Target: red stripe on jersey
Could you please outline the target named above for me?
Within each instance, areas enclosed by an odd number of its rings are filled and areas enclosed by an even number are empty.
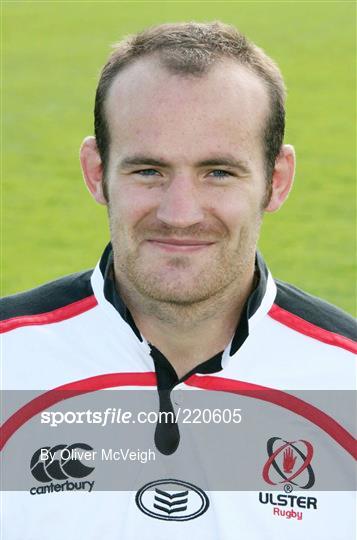
[[[65,384],[50,390],[33,399],[18,410],[0,427],[0,451],[11,436],[24,424],[33,417],[43,411],[57,403],[75,396],[103,389],[125,386],[156,386],[157,382],[156,373],[150,372],[134,373],[121,373],[105,374]]]
[[[0,333],[4,333],[17,328],[25,326],[49,324],[63,321],[81,314],[93,308],[97,305],[97,301],[94,295],[92,295],[85,298],[64,306],[56,309],[49,312],[31,315],[26,315],[14,317],[0,322]]]
[[[350,352],[357,354],[357,343],[353,341],[353,340],[341,335],[327,330],[315,325],[292,313],[282,308],[274,303],[268,314],[270,317],[296,331],[319,341],[342,348]]]
[[[316,425],[329,435],[353,457],[357,460],[357,450],[356,441],[353,436],[331,417],[316,407],[294,396],[283,391],[246,382],[213,376],[203,376],[193,375],[184,382],[188,385],[206,390],[222,391],[241,395],[257,399],[275,404],[303,417]]]
[[[246,396],[276,404],[305,418],[319,427],[328,434],[352,456],[357,458],[357,453],[355,440],[351,434],[332,418],[316,407],[294,396],[282,391],[250,383],[220,377],[193,375],[186,380],[185,384],[206,390],[223,391]],[[0,451],[11,436],[25,423],[37,414],[57,403],[75,396],[99,390],[121,386],[157,386],[156,372],[144,372],[142,373],[123,373],[105,374],[69,383],[48,391],[32,400],[17,411],[6,421],[0,429]]]

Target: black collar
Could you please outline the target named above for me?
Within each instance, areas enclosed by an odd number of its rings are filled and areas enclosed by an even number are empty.
[[[259,307],[263,299],[267,286],[268,270],[261,255],[257,251],[256,258],[256,268],[257,282],[256,286],[245,303],[240,320],[238,324],[231,344],[230,353],[231,356],[237,352],[249,335],[249,328],[248,321],[252,317]],[[115,283],[113,267],[113,252],[111,244],[109,242],[101,258],[99,266],[104,280],[104,296],[111,303],[121,316],[130,326],[139,340],[144,341],[135,323],[129,310],[117,290]],[[170,363],[160,351],[151,345],[151,355],[154,359],[156,370],[158,377],[158,386],[162,388],[172,388],[173,385],[180,382],[173,368]],[[182,381],[194,373],[213,373],[221,370],[222,352],[209,359],[197,366],[185,376]]]

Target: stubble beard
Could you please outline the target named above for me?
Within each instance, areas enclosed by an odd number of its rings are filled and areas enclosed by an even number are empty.
[[[213,247],[216,251],[214,256],[206,267],[199,267],[196,271],[192,271],[192,258],[188,255],[172,256],[165,264],[169,266],[167,273],[163,271],[155,273],[149,266],[150,262],[142,259],[140,252],[140,247],[137,242],[123,241],[123,234],[112,224],[112,239],[114,254],[115,273],[120,292],[128,305],[139,306],[142,312],[169,323],[177,324],[178,320],[190,324],[197,319],[202,320],[217,316],[227,303],[232,303],[232,295],[238,299],[241,291],[245,288],[254,267],[254,260],[261,219],[259,219],[254,229],[242,227],[236,247],[229,245],[228,238],[222,239],[219,243],[219,248]],[[130,244],[137,247],[130,249]]]

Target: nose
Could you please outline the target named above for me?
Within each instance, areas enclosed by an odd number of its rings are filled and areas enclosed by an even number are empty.
[[[157,218],[164,223],[172,227],[185,228],[201,222],[204,218],[204,214],[201,197],[199,192],[199,188],[195,185],[194,179],[187,175],[181,175],[174,176],[166,187],[157,210]]]

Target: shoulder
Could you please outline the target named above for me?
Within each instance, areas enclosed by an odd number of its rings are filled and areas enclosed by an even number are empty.
[[[272,318],[281,323],[296,331],[313,338],[326,343],[344,348],[352,352],[356,352],[357,348],[357,327],[355,319],[350,315],[337,307],[319,298],[309,294],[288,283],[276,280],[277,289],[277,293],[275,301],[269,313]]]
[[[2,324],[5,325],[5,329],[11,329],[20,326],[26,326],[30,324],[43,324],[70,317],[88,309],[95,301],[90,279],[93,270],[88,270],[60,278],[30,290],[3,298],[0,302],[0,311]]]

